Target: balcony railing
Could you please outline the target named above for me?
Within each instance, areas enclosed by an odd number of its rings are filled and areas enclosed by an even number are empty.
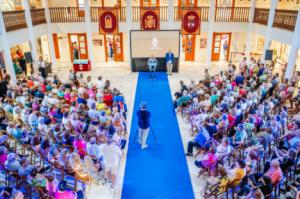
[[[94,22],[98,22],[99,20],[99,10],[110,10],[116,8],[114,7],[91,7],[91,21]],[[126,7],[121,7],[119,8],[118,9],[118,13],[119,21],[124,22],[126,21]]]
[[[205,21],[204,22],[208,21],[208,19],[209,7],[197,7],[197,9],[200,9],[201,21]],[[182,19],[182,10],[186,7],[177,7],[179,6],[173,8],[175,9],[173,10],[174,14],[174,21],[181,21]]]
[[[53,8],[49,8],[50,12],[51,22],[54,23],[60,23],[77,22],[85,22],[84,11],[82,8],[76,7],[51,7]]]
[[[133,6],[132,9],[132,21],[140,21],[140,17],[141,11],[140,6]],[[159,7],[160,11],[160,21],[167,21],[168,19],[168,6],[161,6]]]
[[[217,7],[216,10],[215,17],[215,21],[220,22],[247,22],[249,21],[249,17],[250,7]]]
[[[32,9],[30,10],[31,14],[32,22],[33,25],[37,25],[45,23],[47,23],[45,15],[45,9],[43,8],[39,9]]]
[[[255,23],[264,24],[262,25],[267,25],[269,16],[269,9],[259,8],[255,8],[255,12],[253,22]]]
[[[275,27],[280,28],[292,31],[294,31],[296,23],[298,12],[299,11],[287,10],[282,10],[276,9],[275,16],[273,23],[273,27]]]
[[[25,15],[25,11],[23,10],[19,10],[15,11],[4,11],[2,12],[5,25],[6,30],[7,32],[19,29],[26,28],[27,26]]]

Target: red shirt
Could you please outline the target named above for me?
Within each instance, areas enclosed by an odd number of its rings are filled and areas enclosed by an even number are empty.
[[[105,94],[103,97],[103,102],[109,107],[111,107],[113,103],[113,96],[110,94]]]

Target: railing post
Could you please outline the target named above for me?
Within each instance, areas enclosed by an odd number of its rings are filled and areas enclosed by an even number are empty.
[[[297,58],[297,54],[300,47],[299,40],[300,42],[300,10],[299,8],[298,13],[295,28],[294,30],[292,43],[291,48],[288,59],[287,67],[286,69],[285,78],[286,78],[290,79],[293,75],[295,68],[295,63]]]
[[[131,48],[130,47],[130,34],[132,22],[132,0],[126,0],[126,18],[127,34],[127,44],[128,48]],[[129,49],[127,51],[127,61],[130,68],[131,69],[132,69],[131,62],[131,56],[130,49]]]
[[[256,4],[256,0],[251,0],[250,5],[251,5],[250,10],[248,22],[249,22],[248,25],[247,38],[246,43],[245,58],[246,56],[248,63],[250,60],[251,48],[252,44],[251,46],[253,36],[253,32],[254,26],[253,22],[255,11]]]
[[[2,41],[3,49],[3,53],[5,61],[5,70],[6,68],[11,77],[12,83],[14,85],[16,85],[16,76],[15,72],[11,55],[10,51],[10,47],[8,43],[7,34],[5,27],[5,26],[2,13],[0,10],[0,29]]]
[[[265,53],[267,49],[268,51],[271,41],[271,33],[274,20],[275,14],[275,10],[277,6],[278,2],[278,0],[272,0],[271,2],[269,14],[267,26],[267,30],[266,32],[264,45],[263,52],[263,56],[262,58],[264,61],[265,57]]]
[[[92,35],[91,20],[90,6],[89,3],[91,1],[84,1],[84,9],[85,23],[87,35],[88,54],[89,58],[90,61],[92,66],[96,65],[95,64],[94,54],[93,41]]]
[[[213,31],[213,27],[215,15],[216,8],[215,5],[216,1],[212,0],[210,2],[208,17],[208,28],[207,45],[207,49],[206,66],[209,67],[211,66],[211,61],[212,49]]]

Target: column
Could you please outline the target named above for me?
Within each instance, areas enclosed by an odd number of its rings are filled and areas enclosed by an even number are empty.
[[[173,11],[174,5],[174,0],[168,0],[168,28],[171,29],[172,29],[174,20],[173,21],[174,17],[174,9]]]
[[[33,62],[37,61],[38,59],[36,43],[32,22],[31,14],[30,9],[30,4],[29,0],[23,0],[22,3],[22,5],[25,11],[25,15],[28,28],[29,34],[29,42],[31,51],[32,59],[33,57]]]
[[[94,52],[93,39],[92,35],[91,18],[89,0],[85,0],[84,2],[85,20],[86,31],[87,37],[87,41],[88,49],[89,59],[91,63],[92,66],[94,66],[95,62],[94,56]]]
[[[211,65],[212,46],[213,38],[213,29],[215,14],[215,0],[211,0],[210,3],[209,11],[208,22],[209,23],[208,25],[207,42],[207,48],[206,67],[210,67]]]
[[[127,55],[128,60],[128,64],[130,68],[131,69],[132,69],[131,62],[130,45],[130,32],[132,24],[132,0],[126,0],[126,18],[127,34],[127,46],[128,48],[126,53]]]
[[[2,13],[0,10],[0,30],[1,34],[0,38],[2,38],[3,49],[3,53],[5,61],[5,67],[8,73],[10,74],[11,78],[12,81],[11,81],[13,85],[16,85],[16,76],[13,64],[12,57],[11,59],[10,47],[8,43],[7,34],[5,27],[5,26]]]
[[[256,4],[256,0],[251,0],[250,5],[251,6],[250,8],[249,19],[247,35],[246,46],[245,53],[245,57],[246,57],[249,62],[250,60],[251,51],[253,35],[254,33],[253,34],[254,25],[253,21],[254,17]]]
[[[49,48],[50,55],[50,59],[52,63],[52,67],[56,67],[56,58],[54,45],[53,40],[53,32],[52,28],[51,21],[50,13],[48,5],[48,0],[43,0],[42,3],[45,10],[45,15],[47,23],[47,37]]]
[[[263,52],[263,56],[262,58],[264,61],[265,55],[266,50],[268,50],[270,46],[271,38],[271,33],[274,19],[275,15],[275,10],[277,6],[278,2],[278,0],[271,0],[271,2],[269,14],[268,20],[267,29],[265,37],[264,47]]]
[[[300,8],[298,11],[297,19],[294,31],[291,48],[290,51],[288,59],[287,70],[286,68],[285,78],[286,78],[290,79],[293,75],[294,74],[295,66],[296,61],[298,52],[300,45],[298,45],[298,43],[300,40]]]

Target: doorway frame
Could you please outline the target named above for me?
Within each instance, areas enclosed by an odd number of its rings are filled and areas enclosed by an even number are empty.
[[[112,35],[113,37],[113,45],[115,45],[115,38],[116,34],[106,34],[102,35],[104,36],[104,43],[105,57],[105,61],[108,62],[108,52],[107,43],[106,36],[108,35]],[[116,61],[115,59],[115,55],[114,57],[114,60],[112,61],[117,62],[123,62],[124,60],[124,47],[123,43],[124,41],[124,37],[123,32],[119,32],[118,35],[120,36],[121,40],[121,47],[122,51],[121,55],[121,59]],[[114,46],[113,49],[115,50]]]
[[[71,40],[71,36],[73,35],[77,35],[78,39],[77,42],[79,54],[79,59],[89,59],[89,55],[87,43],[87,33],[68,33],[68,38],[70,53],[71,62],[75,61],[74,60],[73,53],[73,48]],[[79,40],[79,36],[84,36],[85,40],[85,44],[86,58],[81,58],[81,56],[80,49],[81,49]]]
[[[221,45],[222,36],[223,34],[227,34],[229,35],[228,42],[228,50],[225,61],[228,61],[229,60],[229,56],[231,47],[231,42],[232,32],[213,32],[212,50],[211,55],[211,61],[216,61],[220,61],[220,55],[221,51],[220,50],[222,46]],[[215,39],[216,35],[220,35],[221,38],[220,39],[219,53],[219,57],[218,60],[217,60],[214,58],[215,52],[214,54],[215,43]]]

